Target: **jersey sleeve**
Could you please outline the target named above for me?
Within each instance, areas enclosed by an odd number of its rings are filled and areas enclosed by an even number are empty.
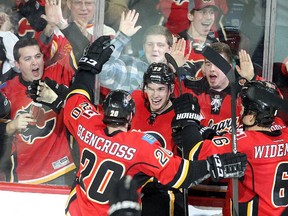
[[[68,98],[68,99],[64,109],[64,122],[66,126],[72,135],[75,137],[77,136],[77,133],[81,131],[81,125],[85,125],[86,128],[104,128],[104,124],[102,121],[103,117],[102,112],[99,108],[94,106],[84,95],[79,94],[75,94]]]

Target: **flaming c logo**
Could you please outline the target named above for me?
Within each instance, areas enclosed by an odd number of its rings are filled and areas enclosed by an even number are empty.
[[[20,138],[21,136],[22,140],[28,144],[33,144],[34,140],[41,139],[45,138],[50,135],[53,131],[55,127],[56,123],[56,115],[53,111],[53,110],[48,107],[44,105],[40,108],[39,113],[39,115],[37,119],[37,121],[35,125],[28,125],[28,126],[25,130],[21,131]],[[18,112],[16,116],[23,113],[29,113],[30,108],[31,104],[27,107],[19,111]]]

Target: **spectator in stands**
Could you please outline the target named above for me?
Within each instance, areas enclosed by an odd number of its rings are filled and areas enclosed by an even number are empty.
[[[80,27],[80,29],[83,29],[84,34],[87,28],[87,32],[91,35],[93,35],[93,25],[94,20],[93,20],[95,13],[96,7],[95,9],[95,4],[94,0],[67,0],[67,5],[70,11],[70,16],[68,20],[69,22],[73,21],[77,23]],[[103,35],[115,35],[115,31],[110,27],[109,27],[105,25],[104,24]]]
[[[204,75],[201,70],[204,60],[202,53],[203,48],[208,45],[214,42],[219,41],[214,31],[211,30],[212,26],[214,25],[216,16],[216,12],[220,11],[219,7],[215,4],[214,0],[209,1],[199,0],[189,1],[188,10],[188,14],[187,16],[189,20],[190,24],[188,29],[184,31],[179,33],[178,35],[186,40],[186,48],[185,55],[188,55],[188,62],[183,66],[191,69],[188,75],[198,77],[203,77]]]
[[[93,28],[94,20],[93,20],[95,9],[96,11],[94,0],[66,0],[67,7],[64,7],[61,1],[56,1],[50,0],[46,1],[45,8],[45,17],[43,13],[40,17],[43,17],[47,23],[43,31],[39,31],[35,33],[35,37],[39,43],[44,54],[45,59],[50,61],[44,62],[49,65],[57,61],[66,55],[70,55],[72,50],[71,44],[68,38],[65,37],[61,31],[61,29],[65,28],[69,23],[74,23],[79,27],[80,31],[87,39],[84,45],[86,47],[89,42],[93,41]],[[105,25],[104,24],[103,33],[105,35],[115,35],[115,31],[111,28]],[[66,15],[67,11],[66,11],[68,7],[68,15]],[[64,16],[68,16],[67,20]],[[35,8],[30,10],[35,11]],[[72,55],[76,55],[74,52]]]
[[[13,53],[13,48],[15,44],[18,40],[18,38],[13,32],[13,30],[11,22],[9,17],[8,14],[4,13],[5,12],[0,12],[0,80],[3,81],[2,76],[4,74],[13,68],[13,69],[17,70],[15,67]]]
[[[67,89],[74,75],[75,69],[69,65],[69,56],[50,67],[44,69],[44,64],[43,55],[37,42],[35,39],[24,38],[19,40],[15,45],[13,51],[16,64],[21,73],[12,79],[6,82],[6,86],[0,90],[7,98],[11,106],[10,118],[13,120],[6,124],[6,134],[13,137],[12,146],[11,159],[13,165],[10,172],[11,175],[9,179],[10,182],[29,183],[35,184],[46,183],[64,185],[70,185],[74,177],[75,166],[72,159],[67,138],[67,132],[63,122],[63,115],[61,107],[64,103],[65,93],[63,89]],[[39,79],[45,80],[56,96],[47,101],[41,105],[33,101],[32,98],[37,101],[35,90],[32,84]]]
[[[205,58],[204,61],[203,70],[206,76],[201,79],[184,79],[183,93],[187,92],[192,94],[198,98],[202,113],[205,116],[201,122],[201,125],[210,127],[219,132],[229,132],[231,129],[231,92],[229,80],[223,71],[216,66],[209,60]],[[239,52],[240,66],[236,65],[235,69],[238,72],[236,80],[240,79],[245,80],[260,79],[260,77],[254,75],[254,68],[249,54],[242,50]],[[209,46],[217,53],[224,57],[224,59],[233,67],[233,56],[230,47],[226,44],[222,42],[215,42]],[[237,116],[239,117],[241,109],[241,104],[238,100],[237,107]],[[237,83],[237,88],[241,90],[241,85]],[[176,92],[175,91],[176,96],[180,94]],[[238,124],[240,123],[238,117]],[[176,91],[179,88],[175,88]]]
[[[99,74],[102,85],[109,89],[115,89],[120,88],[129,91],[141,88],[144,73],[147,69],[149,64],[156,62],[166,62],[165,53],[170,53],[173,43],[173,36],[164,26],[154,25],[147,29],[144,35],[143,47],[145,55],[144,59],[137,58],[123,53],[123,50],[129,42],[131,38],[142,26],[135,26],[139,15],[135,10],[129,10],[126,14],[122,13],[120,26],[115,38],[110,42],[115,45],[115,49],[110,59],[103,65],[103,73]]]

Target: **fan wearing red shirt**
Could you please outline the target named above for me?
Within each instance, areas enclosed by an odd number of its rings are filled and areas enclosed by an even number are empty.
[[[21,73],[12,79],[7,81],[5,87],[0,90],[7,98],[11,107],[10,116],[12,120],[6,125],[6,133],[13,138],[11,156],[12,164],[9,181],[13,182],[37,184],[59,180],[57,184],[69,184],[72,182],[66,181],[65,174],[71,173],[76,168],[71,155],[68,140],[68,135],[63,120],[63,111],[61,108],[65,100],[55,100],[55,104],[47,105],[42,104],[35,108],[35,103],[29,95],[28,97],[28,92],[34,80],[46,79],[53,80],[58,86],[69,86],[75,72],[69,63],[69,55],[68,57],[44,69],[44,64],[43,55],[37,42],[34,38],[24,38],[17,41],[14,47],[14,56],[17,66]],[[31,113],[36,108],[37,112],[33,117]],[[73,173],[72,178],[75,178]]]

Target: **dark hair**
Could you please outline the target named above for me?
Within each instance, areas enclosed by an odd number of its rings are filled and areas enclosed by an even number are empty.
[[[165,36],[167,42],[170,48],[171,46],[172,48],[173,42],[173,37],[171,33],[166,27],[159,25],[153,25],[151,26],[145,31],[144,36],[144,41],[143,41],[145,44],[147,37],[147,36],[152,35],[161,35]]]
[[[232,64],[233,62],[233,57],[232,52],[230,48],[226,43],[220,42],[215,42],[210,45],[210,46],[213,50],[220,54],[222,54],[226,57],[225,58],[228,62],[228,63]]]
[[[15,61],[19,62],[20,56],[19,49],[29,46],[35,46],[35,45],[39,47],[40,49],[40,47],[36,39],[34,38],[28,38],[24,37],[26,38],[22,38],[18,40],[14,46],[13,50],[13,54]]]

